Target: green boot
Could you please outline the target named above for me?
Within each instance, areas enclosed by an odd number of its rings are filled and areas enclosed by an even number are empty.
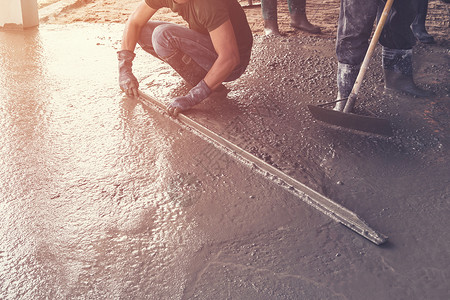
[[[277,36],[281,35],[278,28],[277,17],[277,0],[261,0],[261,4],[262,14],[264,21],[264,31],[265,35],[273,35]]]
[[[288,0],[288,3],[291,20],[291,26],[297,29],[311,33],[316,34],[320,33],[321,31],[320,27],[314,25],[309,22],[306,15],[306,0]]]
[[[281,36],[280,32],[279,32],[277,20],[264,20],[264,32],[266,36],[272,36],[270,35],[277,36]]]

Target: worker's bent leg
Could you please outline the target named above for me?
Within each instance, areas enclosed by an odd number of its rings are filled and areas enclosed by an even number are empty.
[[[155,22],[151,21],[142,29],[139,43],[143,49],[152,54],[154,53],[159,57],[165,61],[169,58],[181,57],[185,63],[195,63],[203,69],[209,71],[216,60],[218,56],[215,50],[210,37],[208,34],[202,34],[183,26],[165,22]],[[245,66],[238,66],[225,81],[232,81],[239,77],[245,70]]]

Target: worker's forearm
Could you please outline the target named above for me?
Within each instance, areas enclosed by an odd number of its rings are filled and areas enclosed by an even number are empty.
[[[128,21],[125,27],[122,40],[121,49],[122,50],[128,50],[134,52],[137,42],[138,42],[141,30],[141,27],[136,24],[133,22]]]
[[[128,50],[134,52],[135,48],[140,36],[141,30],[154,14],[157,10],[150,7],[144,2],[142,2],[131,15],[128,20],[125,26],[121,47],[121,50]]]
[[[219,56],[205,77],[204,80],[210,89],[213,90],[219,86],[231,73],[234,69],[239,63],[239,58],[233,57],[221,57]]]

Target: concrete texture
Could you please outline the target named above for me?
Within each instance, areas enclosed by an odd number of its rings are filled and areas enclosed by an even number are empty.
[[[231,91],[228,95],[215,95],[188,114],[193,118],[362,216],[372,226],[391,237],[387,245],[379,247],[324,216],[272,181],[238,162],[167,117],[123,96],[118,87],[116,54],[123,29],[122,25],[67,25],[41,25],[38,30],[0,33],[0,210],[0,299],[445,299],[449,296],[450,260],[449,212],[450,190],[448,100],[448,51],[444,44],[419,49],[417,54],[424,57],[420,69],[429,75],[419,78],[438,94],[432,99],[411,99],[401,95],[383,95],[376,66],[366,86],[365,106],[392,120],[396,136],[390,139],[359,135],[326,127],[310,118],[304,105],[334,98],[333,40],[303,37],[276,40],[256,37],[254,59],[244,77],[228,85]],[[180,78],[168,67],[139,50],[134,66],[142,90],[164,102],[187,90]]]

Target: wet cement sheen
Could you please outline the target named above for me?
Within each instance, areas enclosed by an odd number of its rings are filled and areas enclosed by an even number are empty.
[[[1,81],[0,174],[1,239],[0,260],[0,299],[82,298],[99,299],[180,299],[192,277],[188,275],[202,267],[203,262],[193,263],[196,253],[202,252],[207,244],[230,240],[245,241],[245,236],[263,230],[276,230],[293,217],[277,217],[273,221],[265,222],[271,217],[287,214],[285,199],[298,203],[297,199],[274,184],[262,188],[267,182],[193,134],[157,113],[146,110],[135,100],[124,98],[117,85],[116,49],[120,35],[119,27],[95,26],[42,27],[38,30],[19,32],[0,32]],[[167,69],[157,74],[159,79],[166,77],[167,86],[174,77]],[[282,203],[259,204],[266,199],[280,199]],[[317,213],[316,219],[321,225],[329,220]],[[301,215],[314,213],[306,204]],[[223,165],[211,164],[217,156]],[[158,69],[158,60],[153,66]]]
[[[445,93],[438,86],[441,77],[436,77],[434,109],[425,101],[406,117],[400,114],[410,99],[380,105],[396,126],[396,138],[388,140],[358,136],[322,127],[307,114],[303,104],[332,98],[334,87],[332,41],[304,38],[279,41],[260,39],[255,40],[254,59],[246,74],[232,85],[227,98],[216,94],[189,114],[193,118],[359,214],[372,226],[391,237],[387,246],[378,247],[321,214],[267,178],[242,165],[186,129],[132,99],[125,98],[118,89],[116,56],[123,25],[73,25],[47,26],[23,32],[0,32],[0,274],[0,299],[438,299],[449,294],[449,217],[448,124],[440,113],[448,110]],[[139,50],[134,69],[144,91],[162,101],[186,91],[184,84],[168,67]],[[366,94],[366,98],[382,98],[376,89]],[[428,123],[421,123],[423,113],[428,111]],[[379,77],[374,76],[375,87],[379,84]]]

